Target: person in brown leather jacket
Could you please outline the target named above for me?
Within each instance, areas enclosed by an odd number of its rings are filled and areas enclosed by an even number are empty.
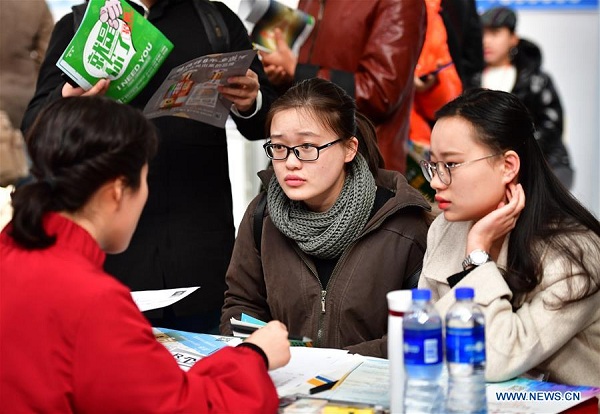
[[[374,127],[367,118],[356,111],[355,101],[339,87],[330,81],[315,78],[298,83],[274,102],[267,116],[266,130],[271,134],[264,147],[268,157],[273,160],[273,169],[259,173],[267,191],[251,202],[241,222],[226,279],[227,285],[220,329],[222,334],[232,334],[230,318],[240,319],[242,313],[266,321],[277,319],[286,324],[290,334],[312,338],[316,347],[343,348],[360,354],[381,357],[387,357],[387,311],[386,293],[393,290],[413,288],[418,281],[426,244],[430,206],[420,193],[409,185],[399,172],[379,169],[382,159],[376,144]],[[262,235],[259,249],[254,239],[254,212],[264,196],[267,202],[267,214],[262,221]]]
[[[328,79],[342,87],[352,97],[356,99],[358,110],[364,114],[376,125],[378,144],[388,169],[404,172],[406,167],[406,145],[408,137],[409,119],[414,89],[413,74],[423,44],[426,26],[426,10],[423,0],[369,0],[357,1],[335,0],[300,0],[297,8],[315,17],[316,23],[310,35],[301,48],[298,56],[294,55],[279,33],[275,34],[278,46],[276,51],[269,53],[261,53],[264,66],[270,81],[275,85],[287,87],[294,81],[316,77]]]

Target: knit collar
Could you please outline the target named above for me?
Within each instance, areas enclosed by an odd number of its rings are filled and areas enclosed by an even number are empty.
[[[291,200],[286,196],[276,178],[272,177],[268,189],[267,204],[273,224],[286,236],[295,241],[302,251],[310,255],[326,259],[338,257],[360,234],[368,220],[375,200],[376,188],[375,181],[362,155],[358,154],[351,163],[341,192],[332,207],[324,212],[314,212],[307,209],[304,203]]]
[[[409,184],[404,176],[398,172],[379,168],[376,183],[378,187],[382,187],[393,192],[395,196],[385,204],[382,208],[377,211],[370,221],[377,221],[389,214],[390,210],[395,210],[409,206],[417,207],[426,211],[431,211],[431,206],[420,192]],[[273,168],[259,171],[257,174],[262,184],[263,188],[268,188],[270,182],[274,174]]]
[[[55,212],[49,212],[44,216],[43,225],[48,235],[56,235],[56,241],[54,245],[50,247],[51,249],[55,247],[61,250],[67,250],[82,256],[99,268],[103,266],[106,254],[100,247],[95,239],[83,228],[71,220]]]

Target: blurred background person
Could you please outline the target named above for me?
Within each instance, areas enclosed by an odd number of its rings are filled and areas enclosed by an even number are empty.
[[[427,15],[427,26],[424,44],[415,69],[414,79],[415,91],[413,103],[410,115],[409,152],[407,163],[406,177],[410,184],[425,194],[432,202],[434,193],[425,179],[418,163],[421,159],[429,159],[429,154],[431,130],[435,117],[435,112],[462,92],[462,83],[449,48],[447,30],[441,15],[441,0],[425,0]]]
[[[27,175],[27,163],[25,147],[19,127],[28,103],[34,93],[36,81],[41,62],[44,57],[53,27],[54,21],[48,6],[44,0],[0,0],[0,187],[14,184]]]
[[[369,0],[357,1],[335,0],[300,0],[297,8],[315,17],[316,23],[310,35],[300,49],[299,55],[295,56],[280,34],[276,32],[277,50],[270,53],[261,53],[266,72],[272,83],[286,89],[295,81],[317,77],[329,80],[341,87],[356,100],[358,110],[369,118],[376,125],[378,145],[385,161],[385,168],[404,173],[406,168],[406,148],[408,139],[409,121],[414,89],[413,76],[416,63],[422,48],[426,25],[426,10],[423,0]]]
[[[535,136],[552,170],[567,189],[572,188],[574,172],[571,167],[568,152],[562,139],[563,131],[563,110],[557,90],[551,78],[542,68],[542,56],[540,48],[530,41],[520,38],[516,33],[517,17],[514,11],[506,7],[498,7],[487,10],[481,17],[483,32],[483,43],[485,66],[484,70],[474,78],[474,84],[485,88],[514,93],[524,103],[533,117],[536,129]]]
[[[482,31],[480,19],[477,10],[475,0],[441,0],[441,14],[447,33],[447,41],[450,53],[456,69],[461,79],[464,88],[470,87],[473,80],[474,75],[482,71],[484,66],[482,40]]]

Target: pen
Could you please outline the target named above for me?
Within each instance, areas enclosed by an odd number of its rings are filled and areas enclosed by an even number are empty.
[[[332,389],[337,383],[339,381],[333,381],[328,383],[327,383],[314,387],[309,390],[310,395],[318,393]]]

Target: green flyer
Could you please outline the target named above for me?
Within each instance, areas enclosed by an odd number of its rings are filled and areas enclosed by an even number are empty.
[[[106,95],[122,103],[128,103],[143,89],[164,61],[173,48],[172,43],[157,29],[124,0],[90,0],[80,27],[57,63],[58,67],[70,78],[83,89],[88,90],[102,78],[109,78],[111,82]]]

